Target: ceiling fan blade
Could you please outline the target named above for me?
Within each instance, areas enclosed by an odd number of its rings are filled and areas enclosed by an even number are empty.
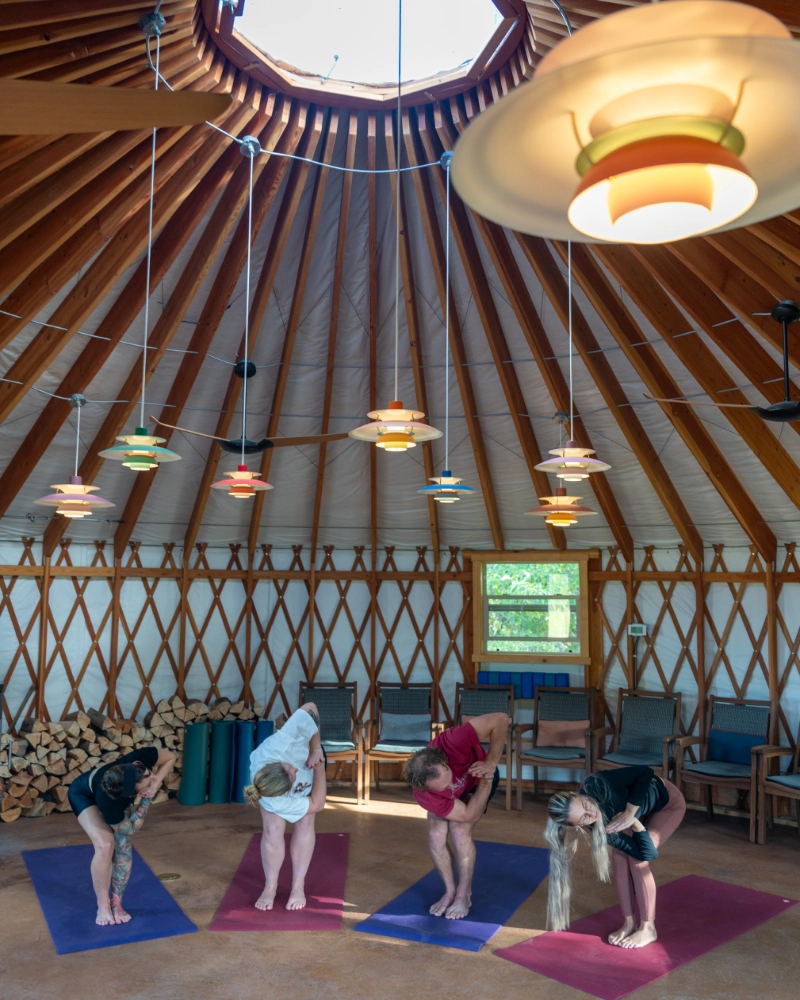
[[[58,134],[149,129],[155,127],[192,125],[217,118],[227,110],[231,102],[228,95],[188,91],[148,90],[120,87],[107,87],[0,78],[0,134],[9,135],[36,134]]]
[[[718,408],[745,408],[751,410],[757,410],[758,408],[749,404],[731,404],[717,403],[705,401],[691,401],[683,399],[674,399],[653,397],[646,393],[644,393],[645,398],[652,401],[670,403],[676,403],[691,406],[706,406]]]
[[[151,416],[150,420],[156,424],[184,433],[202,437],[217,441],[227,441],[227,439],[225,438],[214,436],[172,425],[166,423],[156,419]]]
[[[289,447],[308,444],[326,443],[338,440],[343,440],[349,436],[347,432],[342,433],[289,437],[277,437],[266,439],[271,441],[273,447]]]

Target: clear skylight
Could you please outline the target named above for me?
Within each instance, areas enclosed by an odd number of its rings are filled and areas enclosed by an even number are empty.
[[[246,0],[244,14],[235,20],[235,30],[274,59],[310,73],[350,82],[380,84],[397,82],[397,0]],[[403,0],[403,81],[426,78],[453,69],[475,58],[489,41],[501,17],[491,0]]]

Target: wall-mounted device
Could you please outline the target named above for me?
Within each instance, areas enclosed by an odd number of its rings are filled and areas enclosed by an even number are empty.
[[[647,635],[647,626],[643,623],[629,623],[627,627],[628,635],[635,638],[644,637]]]

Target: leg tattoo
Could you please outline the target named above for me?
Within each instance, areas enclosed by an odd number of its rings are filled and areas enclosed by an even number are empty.
[[[140,829],[150,805],[151,799],[143,798],[137,808],[124,820],[114,827],[115,841],[114,860],[111,883],[111,904],[115,923],[127,923],[131,918],[122,905],[122,898],[132,869],[132,850],[131,837]]]

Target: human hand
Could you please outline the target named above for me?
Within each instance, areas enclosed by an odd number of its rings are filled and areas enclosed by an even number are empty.
[[[468,773],[473,776],[482,779],[489,779],[493,778],[497,765],[486,760],[473,763],[468,769]]]
[[[606,832],[609,834],[620,832],[631,827],[635,821],[637,808],[629,804],[626,809],[616,814],[606,826]]]
[[[137,789],[138,797],[151,799],[155,796],[162,783],[163,778],[153,772],[149,777],[146,784],[142,787]]]
[[[312,769],[323,763],[324,765],[325,758],[322,749],[315,749],[317,750],[310,749],[309,756],[306,763],[307,768]]]

